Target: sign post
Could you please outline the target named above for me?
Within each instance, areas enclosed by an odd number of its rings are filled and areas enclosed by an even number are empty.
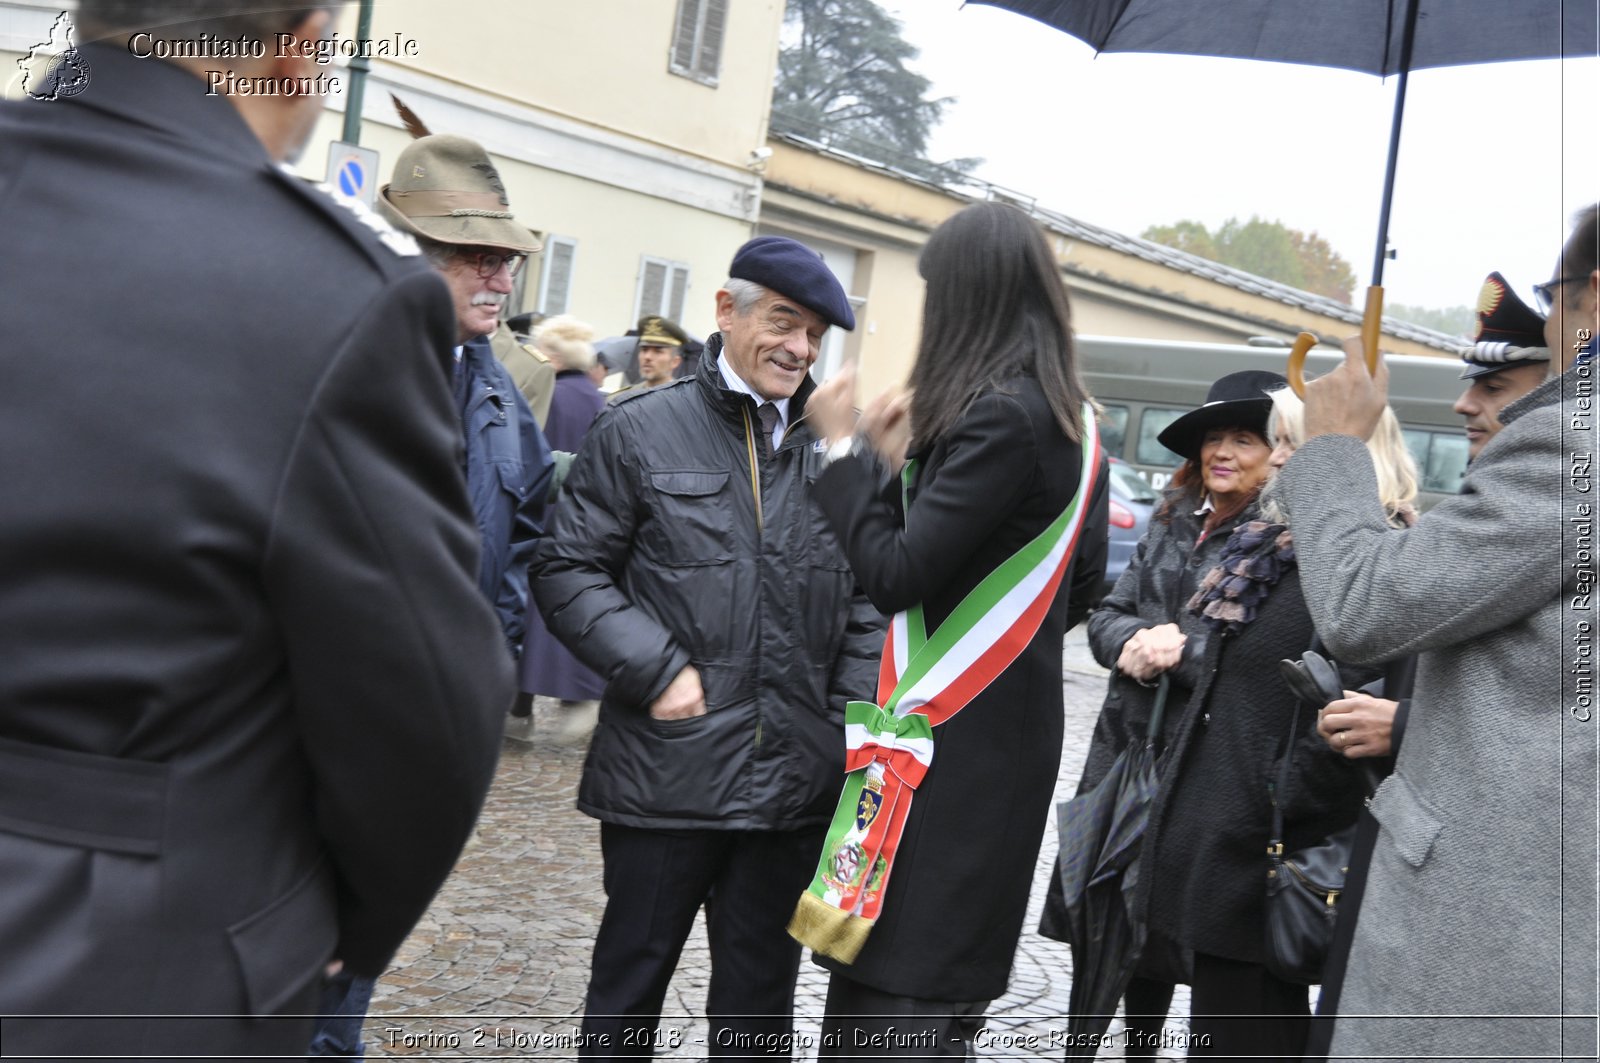
[[[378,175],[379,153],[375,150],[341,141],[334,141],[329,144],[327,183],[342,194],[360,199],[370,208],[374,206]]]

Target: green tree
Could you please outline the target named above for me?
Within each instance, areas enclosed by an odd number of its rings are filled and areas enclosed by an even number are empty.
[[[906,66],[920,53],[901,36],[902,24],[870,0],[788,0],[784,18],[787,43],[780,51],[772,108],[772,127],[886,163],[936,181],[966,175],[984,160],[964,158],[935,163],[926,159],[927,139],[953,98],[927,99],[931,81]]]
[[[1253,215],[1247,222],[1231,217],[1213,233],[1202,223],[1187,219],[1168,226],[1151,226],[1144,231],[1143,238],[1349,304],[1355,287],[1355,274],[1349,263],[1336,253],[1322,236],[1288,228],[1280,221],[1266,221]]]

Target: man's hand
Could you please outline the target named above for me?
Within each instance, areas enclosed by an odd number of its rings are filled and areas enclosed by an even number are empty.
[[[1333,750],[1348,758],[1388,756],[1391,751],[1391,738],[1394,718],[1398,707],[1397,702],[1346,690],[1344,699],[1329,703],[1320,711],[1317,727],[1318,732]]]
[[[1306,384],[1304,423],[1306,438],[1329,434],[1350,435],[1365,441],[1370,438],[1387,404],[1388,371],[1384,360],[1380,357],[1376,373],[1369,374],[1366,367],[1363,342],[1359,336],[1342,341],[1346,360],[1331,372]]]
[[[660,720],[679,720],[705,715],[706,708],[703,691],[697,670],[691,665],[686,665],[655,701],[651,703],[649,710],[651,717]]]
[[[1117,664],[1118,670],[1139,681],[1147,682],[1155,678],[1161,673],[1177,666],[1181,658],[1186,637],[1174,622],[1154,627],[1142,629],[1129,638],[1122,648]]]

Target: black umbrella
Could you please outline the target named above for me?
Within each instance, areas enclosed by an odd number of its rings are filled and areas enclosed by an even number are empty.
[[[1368,290],[1362,332],[1369,370],[1376,370],[1383,303],[1382,286],[1390,211],[1408,76],[1412,69],[1516,60],[1596,55],[1597,5],[1593,0],[970,0],[1023,14],[1083,40],[1100,52],[1141,52],[1257,59],[1344,68],[1383,76],[1398,75],[1371,284]],[[1317,338],[1302,332],[1293,349],[1288,376],[1297,393],[1303,394],[1302,363]]]
[[[1095,788],[1063,804],[1058,819],[1060,842],[1057,870],[1064,906],[1065,929],[1074,955],[1068,1019],[1066,1057],[1091,1059],[1132,976],[1146,939],[1145,923],[1135,915],[1132,904],[1137,881],[1138,857],[1158,785],[1157,750],[1171,680],[1165,673],[1160,678],[1144,745],[1124,749]]]

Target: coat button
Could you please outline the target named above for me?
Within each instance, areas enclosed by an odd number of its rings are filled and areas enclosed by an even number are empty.
[[[1202,724],[1209,725],[1211,714],[1207,711],[1202,714]]]

